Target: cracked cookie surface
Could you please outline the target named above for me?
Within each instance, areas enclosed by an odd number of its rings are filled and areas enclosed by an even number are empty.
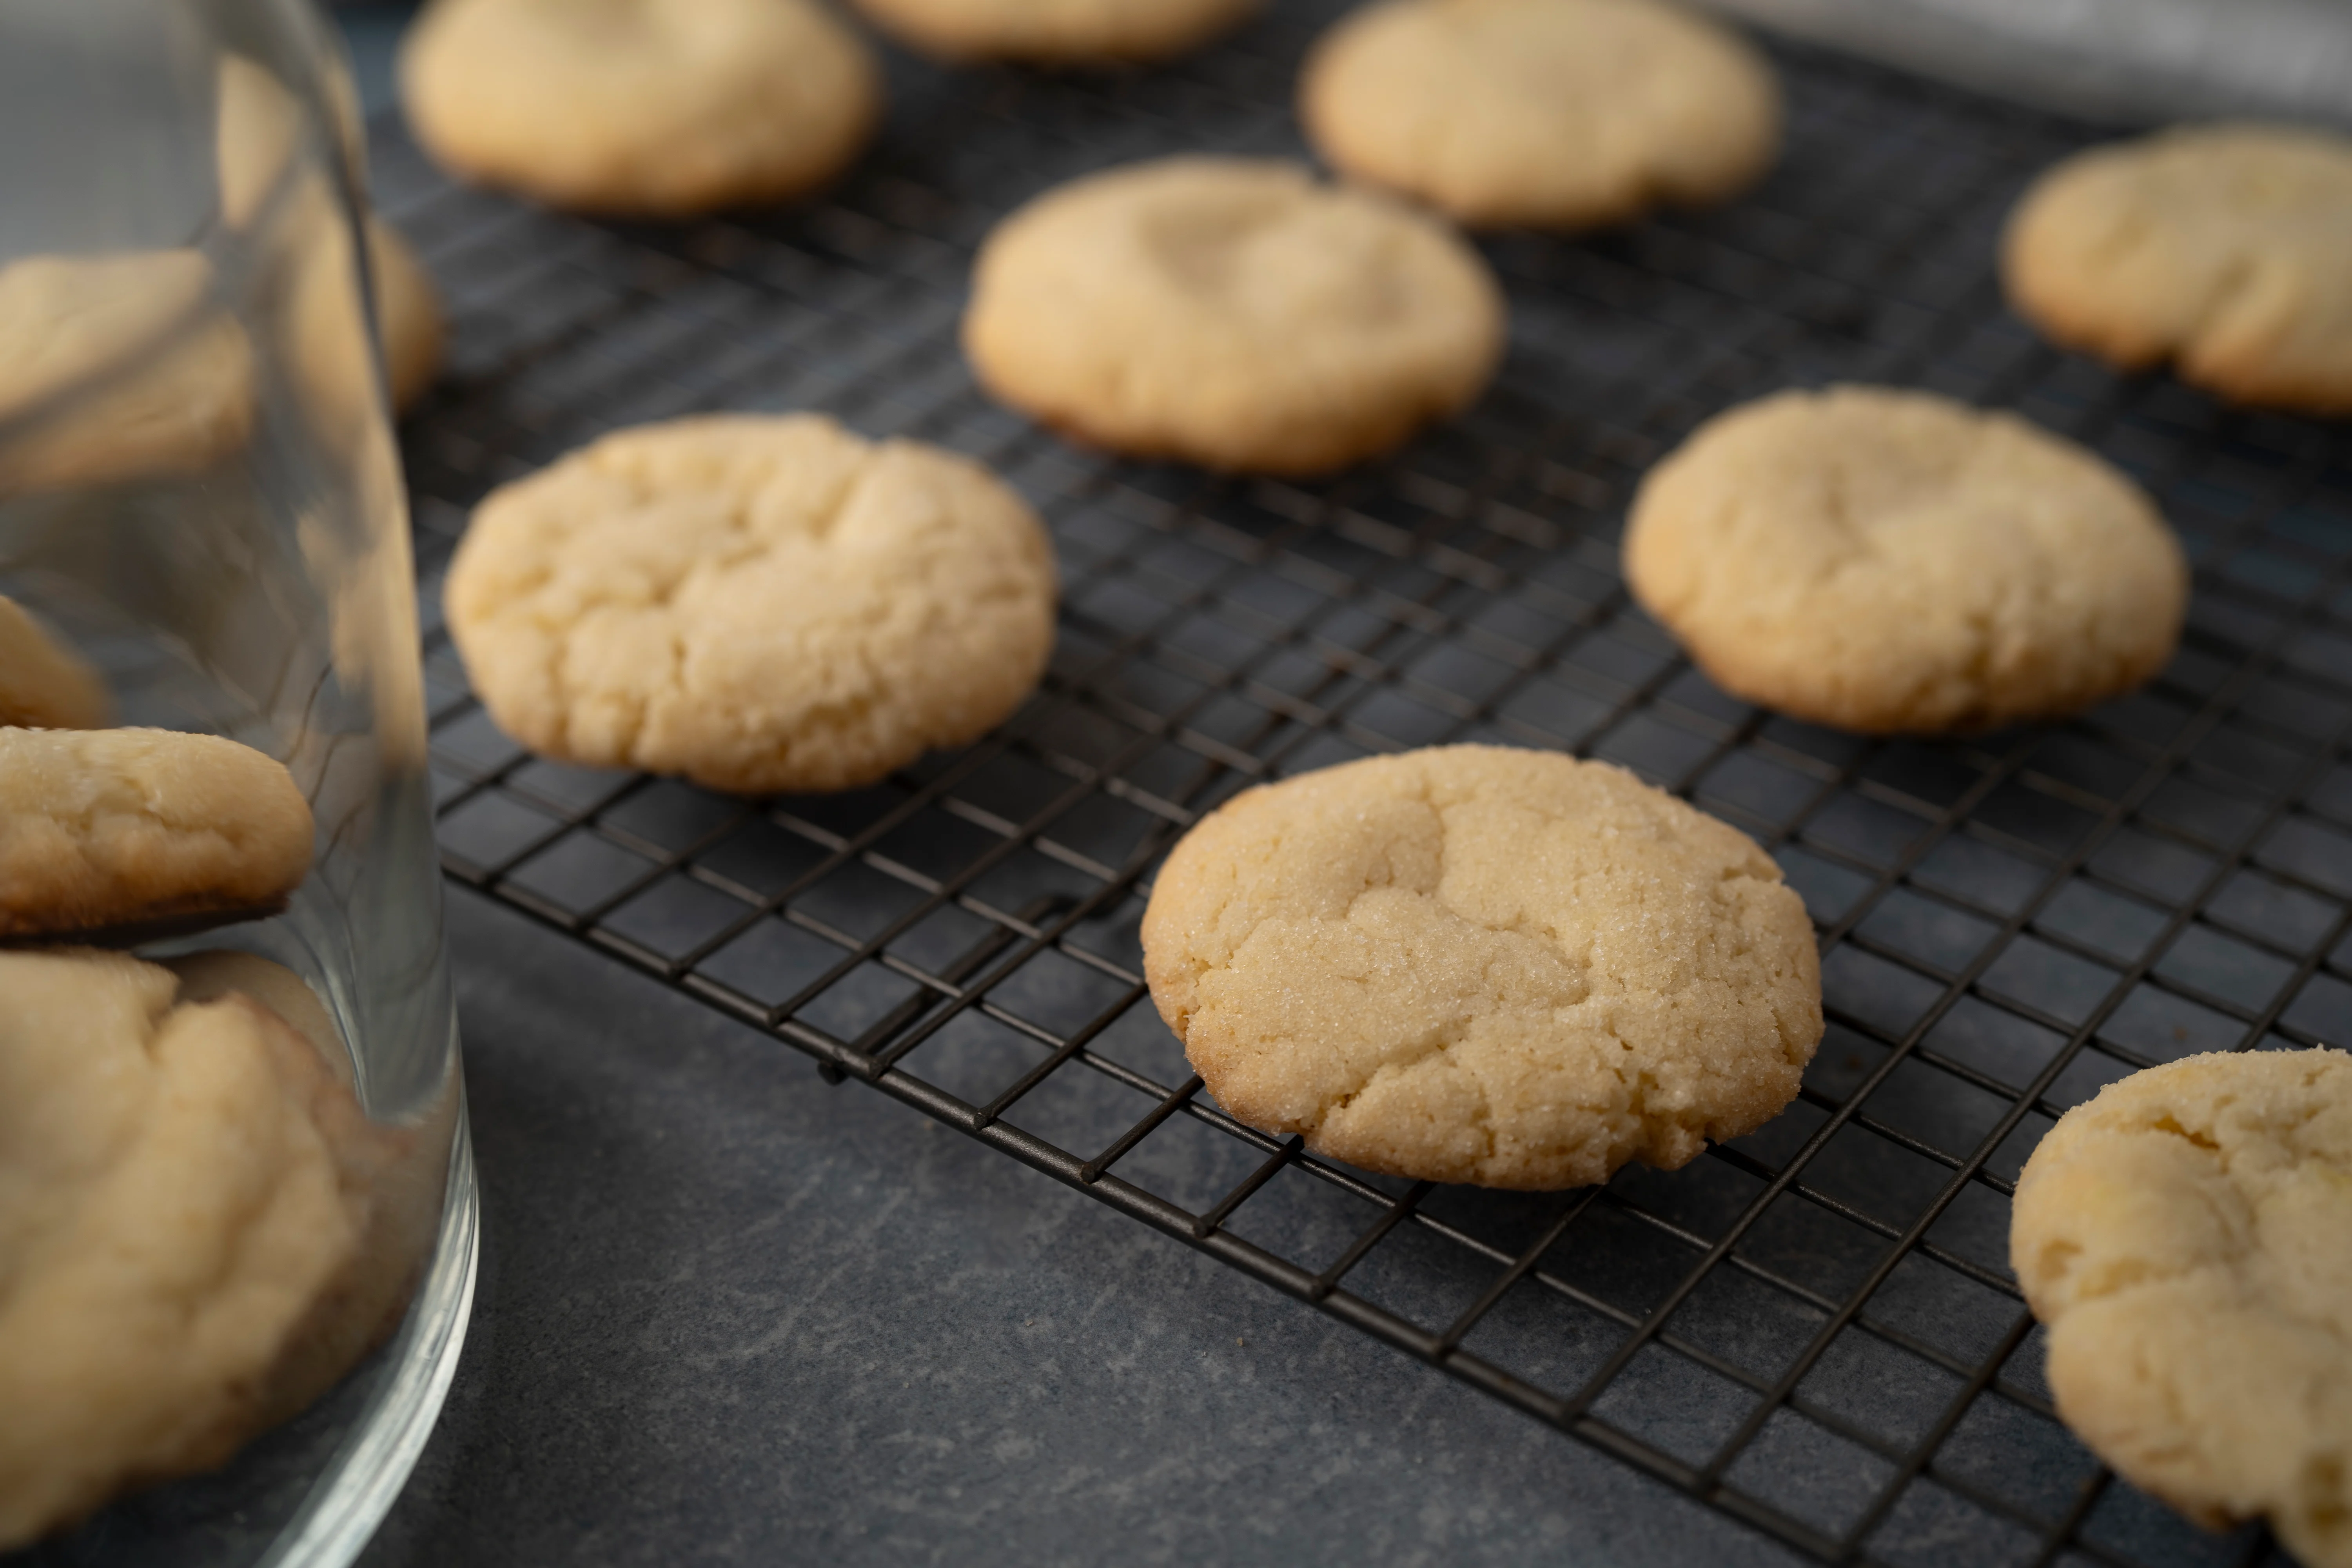
[[[372,1126],[313,1043],[250,993],[255,978],[323,1012],[299,979],[260,959],[236,954],[220,974],[244,984],[194,988],[169,969],[122,954],[71,949],[0,952],[0,1551],[82,1516],[121,1488],[217,1467],[253,1435],[306,1406],[395,1326],[421,1252],[395,1257],[375,1194],[382,1170],[415,1142],[413,1134]]]
[[[2033,1312],[2048,1329],[2048,1378],[2064,1421],[2123,1476],[2211,1528],[2262,1514],[2308,1568],[2352,1568],[2352,1055],[2323,1049],[2201,1055],[2132,1074],[2063,1116],[2032,1153],[2016,1186],[2011,1232],[2011,1261]]]
[[[2148,499],[2130,479],[2091,452],[2006,414],[1980,412],[1940,397],[1878,387],[1778,394],[1712,418],[1643,479],[1624,535],[1623,563],[1630,589],[1717,684],[1737,696],[1801,719],[1866,733],[1970,731],[2073,713],[2142,685],[2169,660],[2185,613],[2189,578],[2184,554]]]
[[[62,939],[211,916],[241,916],[280,908],[309,871],[313,849],[312,813],[284,765],[257,751],[222,737],[150,729],[57,730],[0,728],[0,937]]]
[[[2248,123],[2184,127],[2077,153],[2044,173],[2020,202],[2004,230],[2000,270],[2011,302],[2051,337],[2129,370],[2171,360],[2181,378],[2234,400],[2336,415],[2352,414],[2352,138],[2315,129]]]
[[[488,496],[477,510],[446,579],[447,619],[476,688],[501,729],[535,752],[562,761],[677,774],[739,794],[839,790],[871,783],[930,749],[968,744],[1009,715],[1037,681],[1053,644],[1056,579],[1050,544],[1030,507],[977,463],[904,439],[870,444],[822,416],[719,416],[679,420],[616,433]]]
[[[1654,0],[1390,0],[1351,13],[1318,42],[1300,78],[1300,118],[1319,152],[1348,174],[1425,200],[1465,224],[1573,229],[1627,220],[1659,204],[1696,205],[1726,199],[1759,177],[1777,153],[1781,116],[1777,80],[1765,59],[1731,31]]]
[[[1713,1141],[1752,1131],[1790,1100],[1822,1032],[1817,947],[1801,900],[1751,839],[1615,767],[1547,752],[1465,744],[1362,760],[1246,792],[1196,825],[1162,867],[1142,923],[1146,972],[1154,1002],[1219,1103],[1241,1121],[1372,1171],[1499,1187],[1544,1190],[1601,1182],[1628,1161],[1675,1169]]]
[[[992,395],[1077,438],[1135,457],[1176,458],[1222,469],[1293,474],[1328,471],[1387,448],[1474,401],[1492,376],[1505,347],[1504,298],[1481,256],[1433,218],[1384,195],[1318,183],[1303,167],[1275,160],[1184,156],[1127,165],[1068,183],[1032,201],[997,226],[980,252],[961,339],[976,374]]]

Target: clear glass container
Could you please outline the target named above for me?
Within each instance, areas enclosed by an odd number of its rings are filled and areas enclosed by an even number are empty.
[[[209,731],[283,762],[311,806],[314,860],[281,913],[145,942],[146,958],[224,948],[268,957],[306,981],[331,1022],[313,1037],[383,1140],[369,1230],[397,1327],[305,1412],[247,1443],[224,1468],[134,1491],[5,1562],[344,1563],[356,1553],[398,1491],[438,1412],[462,1340],[473,1285],[475,1204],[430,819],[417,629],[404,497],[370,315],[356,104],[335,37],[305,0],[10,0],[0,11],[0,569],[3,663],[61,662],[103,681],[102,705],[72,723]]]

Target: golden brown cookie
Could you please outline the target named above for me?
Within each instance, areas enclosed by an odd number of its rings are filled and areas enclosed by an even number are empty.
[[[1296,474],[1329,470],[1387,448],[1474,401],[1493,374],[1505,345],[1502,291],[1477,254],[1444,227],[1398,203],[1363,192],[1318,184],[1298,166],[1274,161],[1181,157],[1121,167],[1048,191],[1004,220],[982,246],[962,331],[965,349],[981,381],[997,397],[1075,437],[1131,456],[1175,458],[1221,468]]]
[[[1729,30],[1657,0],[1381,0],[1345,17],[1318,43],[1300,79],[1299,115],[1318,151],[1342,173],[1424,200],[1466,224],[1570,229],[1626,221],[1658,205],[1701,205],[1727,199],[1758,179],[1777,156],[1781,116],[1778,81],[1765,58]]]
[[[1880,387],[1779,394],[1712,418],[1643,479],[1623,539],[1629,587],[1721,688],[1747,700],[1815,722],[1865,732],[1937,732],[2063,716],[2137,688],[2168,661],[2184,616],[2189,575],[2180,549],[2139,487],[2092,453],[2003,413],[1985,413],[1932,395]]]
[[[2170,360],[2182,378],[2235,401],[2336,415],[2352,414],[2352,139],[2317,129],[2242,124],[2189,126],[2084,152],[2057,164],[2033,184],[2010,218],[2000,252],[2003,281],[2014,306],[2052,338],[2132,370]]]
[[[1141,927],[1146,972],[1154,1002],[1219,1104],[1243,1121],[1375,1172],[1500,1187],[1544,1190],[1600,1182],[1628,1161],[1670,1169],[1771,1119],[1793,1098],[1823,1029],[1815,938],[1801,902],[1770,858],[1739,832],[1610,765],[1540,752],[1465,744],[1362,760],[1246,792],[1200,822],[1160,871]]]
[[[309,871],[312,852],[312,817],[308,803],[281,763],[250,748],[216,736],[144,729],[70,731],[0,728],[0,938],[57,940],[269,913],[280,909]]]
[[[98,672],[43,628],[42,625],[13,600],[0,595],[0,727],[87,729],[107,724],[112,705]]]
[[[402,99],[412,131],[436,160],[461,176],[516,190],[557,208],[665,218],[782,201],[822,184],[846,165],[867,139],[880,113],[880,74],[866,46],[815,0],[435,0],[404,39],[399,65]]]
[[[2352,1057],[2335,1049],[2201,1055],[2133,1074],[2063,1116],[2032,1153],[2015,1188],[2011,1260],[2031,1307],[2048,1330],[2048,1375],[2061,1416],[2118,1473],[2210,1528],[2263,1516],[2308,1568],[2352,1568]]]
[[[710,416],[621,431],[489,496],[477,510],[446,579],[447,619],[476,688],[502,730],[540,754],[593,765],[640,767],[741,793],[837,790],[869,784],[931,749],[968,744],[1007,717],[1035,685],[1053,644],[1056,576],[1049,542],[1029,507],[977,463],[909,440],[867,443],[824,416]]]

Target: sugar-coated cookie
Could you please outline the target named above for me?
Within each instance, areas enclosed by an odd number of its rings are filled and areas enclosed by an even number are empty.
[[[845,165],[866,141],[880,113],[880,75],[868,47],[815,0],[436,0],[404,38],[398,65],[402,98],[411,129],[433,158],[462,176],[516,190],[557,208],[667,218],[785,200],[824,183]]]
[[[395,1325],[421,1256],[411,1236],[385,1229],[373,1190],[376,1173],[403,1157],[415,1134],[372,1127],[314,1045],[273,1009],[234,984],[193,995],[170,969],[110,952],[0,952],[0,1551],[75,1521],[125,1487],[217,1467],[252,1436],[309,1405]],[[302,982],[265,961],[241,955],[216,978]]]
[[[101,726],[109,721],[111,703],[101,678],[79,656],[62,645],[14,600],[0,595],[0,727],[87,729]]]
[[[2065,1114],[2032,1153],[2016,1186],[2011,1232],[2011,1261],[2034,1314],[2047,1326],[2047,1377],[2063,1420],[2121,1475],[2210,1528],[2262,1515],[2307,1568],[2352,1568],[2352,1057],[2336,1049],[2201,1055],[2130,1075]]]
[[[1727,198],[1758,179],[1778,154],[1781,113],[1777,77],[1762,56],[1729,30],[1657,0],[1379,0],[1342,20],[1318,43],[1300,79],[1300,116],[1319,153],[1345,174],[1423,199],[1467,225],[1579,228],[1628,220],[1660,204],[1698,205]]]
[[[212,269],[199,251],[182,249],[96,255],[34,255],[0,266],[0,420],[25,418],[48,404],[57,414],[12,435],[0,454],[0,494],[143,479],[194,472],[243,444],[251,425],[254,384],[251,348],[237,323],[211,304]]]
[[[2312,128],[2222,123],[2187,127],[2090,150],[2058,163],[2034,183],[2010,218],[2001,247],[2001,276],[2012,304],[2052,338],[2132,370],[2171,360],[2182,378],[2232,400],[2331,415],[2352,415],[2352,138]]]
[[[1530,1190],[1599,1183],[1629,1160],[1675,1169],[1713,1141],[1748,1133],[1786,1107],[1823,1031],[1817,948],[1801,900],[1752,840],[1613,766],[1539,752],[1465,744],[1356,762],[1246,792],[1200,822],[1160,870],[1141,926],[1146,972],[1154,1001],[1219,1104],[1243,1121],[1368,1169],[1412,1177]]]
[[[1916,393],[1853,386],[1779,394],[1712,418],[1642,481],[1623,539],[1623,562],[1630,588],[1717,683],[1735,695],[1804,720],[1863,732],[1937,732],[2063,716],[2136,688],[2168,661],[2185,614],[2189,577],[2183,553],[2144,492],[2089,451],[2013,417]]]
[[[1232,27],[1257,7],[1258,0],[857,0],[858,7],[880,26],[917,49],[950,60],[1000,59],[1042,65],[1081,66],[1157,61],[1187,53]]]
[[[989,237],[979,257],[962,340],[979,379],[997,397],[1075,437],[1131,456],[1181,458],[1220,468],[1297,474],[1328,470],[1384,449],[1476,398],[1502,355],[1506,312],[1500,289],[1477,254],[1437,223],[1376,195],[1318,184],[1301,167],[1279,162],[1181,156],[1118,168],[1054,189],[1013,214]]]
[[[1050,544],[1028,505],[977,463],[904,439],[869,444],[824,416],[709,416],[621,431],[488,496],[476,512],[446,578],[447,619],[476,689],[502,730],[542,756],[677,774],[743,794],[834,790],[864,785],[932,749],[967,744],[1007,717],[1038,680],[1053,642],[1056,577]]]
[[[312,854],[312,817],[308,803],[282,764],[257,751],[221,737],[144,729],[66,731],[0,728],[0,937],[59,939],[273,912],[306,876]]]

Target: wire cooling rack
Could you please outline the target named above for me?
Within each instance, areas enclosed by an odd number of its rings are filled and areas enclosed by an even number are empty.
[[[1487,247],[1513,300],[1509,363],[1476,410],[1392,457],[1317,484],[1265,483],[1115,461],[1068,447],[981,397],[953,342],[971,248],[995,218],[1039,189],[1108,163],[1190,148],[1295,154],[1289,83],[1325,8],[1286,3],[1235,41],[1168,71],[1095,79],[894,67],[895,112],[882,143],[829,198],[789,213],[647,230],[575,222],[445,184],[387,124],[373,146],[379,205],[418,242],[453,309],[453,368],[405,433],[420,545],[440,832],[449,874],[922,1110],[1825,1562],[2161,1564],[2252,1562],[2273,1549],[2258,1529],[2209,1538],[2104,1471],[2053,1418],[2035,1331],[2004,1262],[2011,1179],[2052,1119],[2114,1077],[2195,1050],[2305,1044],[2351,1035],[2352,442],[2341,429],[2225,410],[2163,378],[2121,378],[2047,348],[2001,310],[1990,268],[1998,221],[2027,177],[2093,132],[1824,54],[1780,50],[1792,112],[1787,158],[1764,188],[1727,209],[1585,239],[1508,237]],[[1157,860],[1199,815],[1247,784],[1370,752],[1475,738],[1612,758],[1743,827],[1778,857],[1820,926],[1829,1029],[1799,1101],[1771,1125],[1672,1174],[1633,1170],[1595,1191],[1508,1195],[1370,1177],[1232,1122],[1192,1078],[1141,985],[1136,926]],[[616,425],[712,408],[825,408],[867,434],[907,433],[979,455],[1034,499],[1056,537],[1066,588],[1058,649],[1044,688],[998,734],[854,795],[751,802],[527,758],[487,721],[437,625],[438,572],[480,494]],[[1838,378],[1895,382],[2014,408],[2105,453],[2153,489],[2199,563],[2189,628],[2174,666],[2148,689],[2073,723],[1939,745],[1853,740],[1760,713],[1712,689],[1626,599],[1614,563],[1622,510],[1638,475],[1706,415],[1778,386]]]

